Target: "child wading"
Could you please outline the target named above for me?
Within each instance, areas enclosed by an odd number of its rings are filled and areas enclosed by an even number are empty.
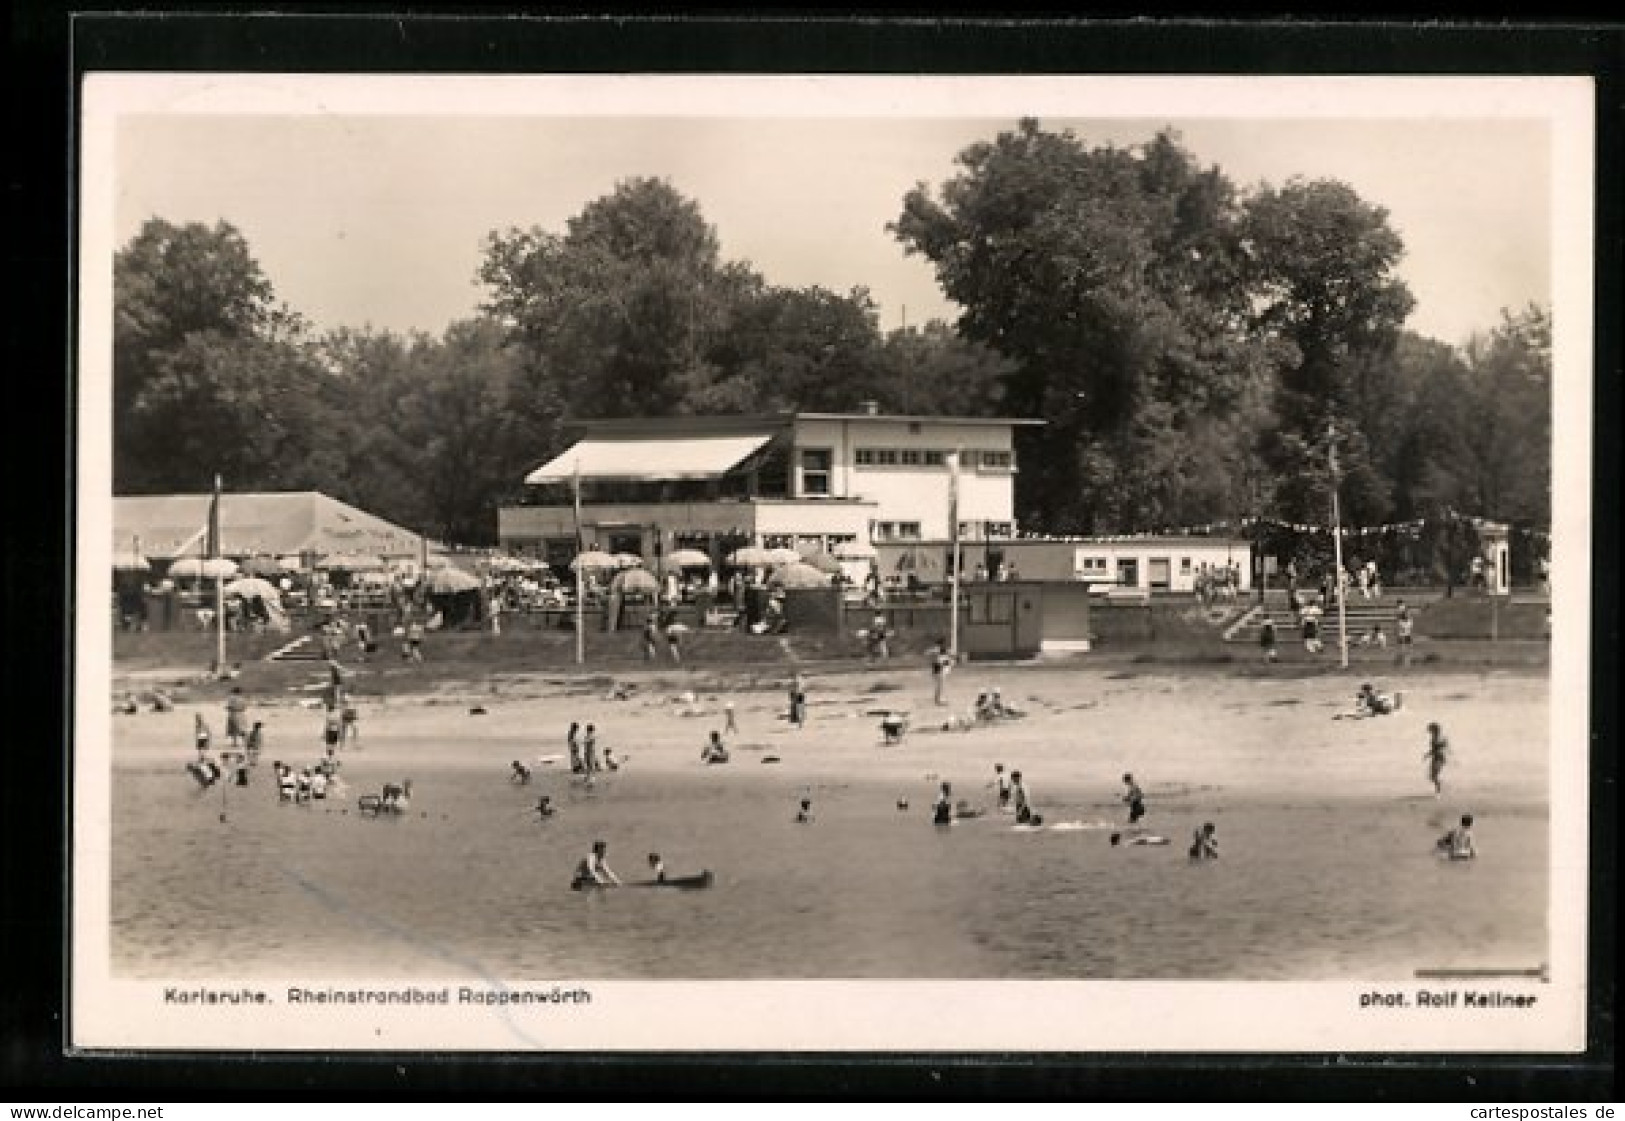
[[[1434,788],[1436,798],[1442,796],[1442,772],[1448,759],[1449,745],[1439,723],[1429,723],[1429,744],[1422,757],[1428,764],[1428,777]]]

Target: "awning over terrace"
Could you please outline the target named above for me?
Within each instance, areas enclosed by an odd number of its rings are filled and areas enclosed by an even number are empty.
[[[577,474],[585,481],[634,481],[705,480],[723,477],[765,446],[772,438],[771,434],[696,436],[669,438],[588,438],[581,441],[525,477],[526,484],[570,482]]]

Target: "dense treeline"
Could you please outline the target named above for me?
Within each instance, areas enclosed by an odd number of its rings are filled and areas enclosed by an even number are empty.
[[[493,231],[478,273],[489,297],[479,316],[432,336],[344,328],[319,335],[279,301],[241,234],[228,224],[176,226],[154,217],[116,257],[115,484],[119,494],[201,490],[218,470],[234,489],[320,489],[404,524],[465,543],[493,540],[496,506],[514,497],[524,472],[560,449],[569,418],[851,409],[869,399],[891,412],[1037,416],[1049,422],[1021,447],[1017,513],[1029,529],[1109,534],[1258,516],[1317,523],[1325,521],[1335,458],[1346,520],[1357,525],[1442,517],[1451,509],[1545,528],[1550,511],[1550,313],[1536,306],[1508,314],[1461,351],[1404,330],[1413,300],[1394,272],[1404,250],[1384,211],[1338,182],[1297,180],[1244,193],[1165,134],[1137,148],[1098,147],[1030,121],[961,153],[954,179],[908,193],[890,233],[933,264],[943,291],[964,309],[959,322],[883,333],[869,292],[776,287],[745,263],[725,260],[699,207],[662,180],[629,179],[556,230]]]

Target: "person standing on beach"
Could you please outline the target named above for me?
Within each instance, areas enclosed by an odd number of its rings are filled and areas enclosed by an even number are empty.
[[[597,753],[595,725],[589,723],[586,727],[582,739],[581,748],[584,772],[590,776],[601,769]]]
[[[657,619],[652,613],[644,624],[643,639],[644,660],[649,663],[656,660],[659,631]]]
[[[211,744],[212,736],[207,722],[201,713],[196,713],[194,724],[194,740],[200,761],[206,756]]]
[[[240,686],[233,686],[225,704],[226,718],[226,733],[229,745],[234,749],[239,748],[247,738],[248,728],[246,717],[248,705]]]
[[[1406,604],[1401,600],[1396,607],[1395,623],[1397,639],[1402,665],[1410,666],[1414,621]]]
[[[1266,615],[1260,626],[1259,641],[1266,662],[1274,662],[1278,660],[1277,645],[1277,637],[1273,621]]]
[[[581,751],[580,734],[580,724],[572,721],[567,736],[567,741],[570,769],[573,774],[584,773],[585,769]]]
[[[724,703],[725,726],[724,729],[725,734],[732,735],[737,734],[738,730],[734,703],[731,700]]]
[[[930,656],[930,669],[933,680],[934,703],[939,706],[946,704],[945,693],[947,678],[952,666],[953,656],[948,652],[946,640],[939,640]]]
[[[1428,776],[1435,789],[1435,798],[1442,796],[1442,773],[1447,761],[1449,746],[1439,723],[1429,723],[1427,727],[1429,734],[1428,746],[1422,758],[1428,763]]]
[[[791,725],[798,729],[804,728],[806,717],[806,688],[804,679],[799,671],[793,675],[789,688],[789,718]]]

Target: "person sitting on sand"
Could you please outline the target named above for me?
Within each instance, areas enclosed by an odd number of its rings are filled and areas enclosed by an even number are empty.
[[[604,768],[608,771],[618,771],[622,762],[616,758],[611,747],[606,745],[603,752],[603,758]]]
[[[1476,859],[1476,851],[1471,831],[1474,823],[1473,814],[1463,814],[1459,820],[1459,825],[1441,836],[1436,843],[1436,851],[1442,856],[1454,860]]]
[[[889,710],[882,716],[880,728],[884,744],[893,745],[899,743],[903,740],[907,722],[906,714]]]
[[[296,777],[296,786],[295,801],[299,804],[304,804],[309,802],[312,792],[311,770],[305,767]]]
[[[1113,832],[1110,836],[1110,843],[1112,847],[1129,846],[1164,846],[1170,844],[1169,839],[1155,834],[1145,833],[1134,833],[1127,836],[1120,832]]]
[[[1398,694],[1392,696],[1377,692],[1370,683],[1366,681],[1361,687],[1356,697],[1355,709],[1357,714],[1362,713],[1369,716],[1392,714],[1399,705]]]
[[[1128,821],[1130,825],[1136,825],[1146,812],[1143,791],[1131,773],[1125,773],[1121,778],[1127,789],[1121,799],[1128,808]]]
[[[793,821],[798,824],[807,824],[812,823],[814,819],[811,810],[811,799],[805,797],[800,800],[799,807]]]
[[[297,789],[297,780],[291,768],[279,761],[274,764],[277,773],[279,797],[280,802],[291,802],[295,800]]]
[[[973,706],[973,715],[978,722],[991,722],[997,715],[994,709],[991,695],[985,690],[978,693]]]
[[[404,813],[409,807],[412,788],[412,781],[408,779],[399,784],[387,784],[383,787],[380,808],[389,811],[397,813]]]
[[[575,872],[573,886],[604,885],[620,885],[621,881],[606,863],[607,841],[595,840],[589,852],[579,863]]]
[[[530,782],[532,775],[530,768],[517,759],[511,762],[511,769],[509,777],[510,782],[517,785],[524,785]]]
[[[650,852],[647,858],[651,876],[656,883],[663,883],[667,879],[662,858],[658,852]]]
[[[720,732],[713,730],[710,735],[708,740],[702,749],[701,760],[703,764],[720,764],[729,762],[729,755],[722,741]]]
[[[934,825],[948,825],[952,823],[953,815],[953,806],[951,794],[951,784],[945,781],[940,784],[940,792],[933,805],[933,815],[932,820]]]
[[[319,800],[326,800],[330,778],[322,768],[316,768],[310,777],[310,794],[312,799]]]
[[[186,769],[202,789],[208,789],[220,778],[222,771],[218,764],[212,759],[205,755],[200,755],[197,760],[187,765]]]
[[[999,689],[995,687],[991,690],[990,699],[990,706],[994,716],[998,718],[1007,718],[1012,719],[1022,717],[1025,713],[1004,701]]]
[[[1209,821],[1195,831],[1188,855],[1193,862],[1217,860],[1219,855],[1215,824]]]

